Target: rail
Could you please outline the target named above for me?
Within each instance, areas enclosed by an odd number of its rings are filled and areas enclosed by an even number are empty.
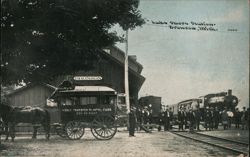
[[[218,137],[207,135],[199,133],[192,133],[184,131],[182,132],[173,131],[170,133],[172,133],[179,136],[186,138],[191,139],[195,141],[203,143],[217,147],[228,150],[232,151],[236,153],[247,155],[248,155],[249,148],[249,144],[247,143],[238,141],[230,140]]]

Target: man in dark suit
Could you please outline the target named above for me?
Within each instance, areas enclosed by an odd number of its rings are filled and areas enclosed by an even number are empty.
[[[235,115],[234,118],[235,124],[235,128],[238,128],[239,129],[240,122],[241,116],[241,114],[238,108],[236,108],[234,115]]]
[[[249,121],[247,120],[249,116],[248,114],[250,114],[246,111],[246,107],[243,107],[243,110],[241,114],[241,120],[242,126],[242,130],[247,129],[247,125],[250,125],[246,123]]]
[[[199,106],[198,105],[195,111],[195,127],[197,131],[200,131],[200,124],[201,118],[201,114]]]
[[[164,131],[168,131],[170,128],[170,112],[168,108],[167,108],[165,112],[164,113]]]
[[[218,129],[219,124],[220,120],[220,113],[217,106],[216,108],[215,106],[214,116],[214,120],[213,118],[214,124],[214,129]]]
[[[211,118],[210,119],[209,126],[210,130],[213,130],[214,128],[215,117],[214,116],[214,108],[212,107],[210,107],[210,114]]]
[[[173,121],[174,116],[173,113],[173,109],[171,108],[169,109],[170,115],[170,129],[172,129]]]
[[[159,122],[158,131],[161,131],[161,127],[163,124],[163,127],[165,123],[164,120],[164,112],[162,109],[161,112],[159,114]]]
[[[184,112],[182,107],[181,106],[178,112],[178,120],[179,126],[178,130],[181,131],[179,130],[183,130],[184,120]]]
[[[205,110],[204,115],[205,129],[206,131],[207,129],[211,130],[211,125],[210,127],[211,121],[211,113],[208,106],[207,106]]]
[[[188,113],[187,114],[187,118],[189,125],[189,131],[192,133],[194,131],[195,117],[195,113],[192,108],[190,108]]]
[[[135,110],[133,109],[132,108],[129,114],[129,135],[130,137],[134,137],[135,135],[134,136],[136,124],[136,119]]]

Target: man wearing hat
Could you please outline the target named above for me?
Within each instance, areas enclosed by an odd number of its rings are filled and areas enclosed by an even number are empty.
[[[210,125],[211,117],[211,113],[209,109],[209,106],[207,106],[205,110],[204,117],[205,126],[205,130],[209,129],[210,130],[211,130]]]
[[[195,127],[197,131],[200,131],[200,125],[201,117],[201,113],[199,105],[196,106],[195,115]]]
[[[215,107],[214,116],[214,129],[218,129],[219,124],[220,120],[220,113],[217,106]]]
[[[246,129],[246,125],[248,116],[248,114],[246,110],[246,107],[243,107],[243,110],[241,115],[242,129],[242,130]]]
[[[189,124],[189,130],[192,134],[194,131],[195,117],[195,113],[192,108],[189,108],[189,112],[187,113],[187,117]]]
[[[227,108],[225,107],[221,114],[222,123],[224,130],[228,128],[228,119]]]
[[[178,113],[178,117],[179,129],[178,127],[179,131],[182,130],[183,130],[184,120],[184,116],[185,118],[184,112],[182,107],[180,107]]]
[[[170,128],[170,118],[171,114],[169,110],[169,109],[168,107],[164,113],[164,121],[163,119],[164,123],[164,131],[168,131]]]
[[[215,121],[214,117],[215,119],[214,108],[212,107],[210,107],[210,114],[211,118],[210,119],[209,126],[210,130],[213,130],[214,128]]]
[[[135,137],[134,132],[135,134],[136,120],[136,114],[135,116],[136,112],[136,108],[134,107],[133,106],[130,110],[129,115],[129,137]]]
[[[241,114],[238,107],[237,109],[236,107],[235,111],[234,116],[235,114],[234,118],[235,122],[235,128],[239,129],[240,124]]]

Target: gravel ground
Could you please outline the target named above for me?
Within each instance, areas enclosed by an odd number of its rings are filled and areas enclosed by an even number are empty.
[[[0,156],[35,156],[64,157],[92,157],[96,156],[101,157],[173,157],[220,157],[241,156],[228,151],[192,141],[175,135],[169,132],[154,132],[150,134],[142,132],[137,132],[135,137],[128,137],[128,132],[124,131],[118,132],[113,139],[107,141],[103,141],[97,140],[91,135],[90,131],[86,130],[85,134],[81,140],[77,140],[75,141],[64,139],[56,135],[52,136],[50,141],[46,141],[43,136],[38,136],[38,140],[32,140],[31,137],[26,137],[24,136],[16,138],[15,142],[3,141],[0,150]]]

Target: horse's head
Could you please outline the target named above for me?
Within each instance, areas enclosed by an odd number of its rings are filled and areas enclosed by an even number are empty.
[[[12,111],[12,107],[6,104],[2,103],[0,103],[0,116],[3,118],[7,116],[8,115],[10,115],[8,114]]]

